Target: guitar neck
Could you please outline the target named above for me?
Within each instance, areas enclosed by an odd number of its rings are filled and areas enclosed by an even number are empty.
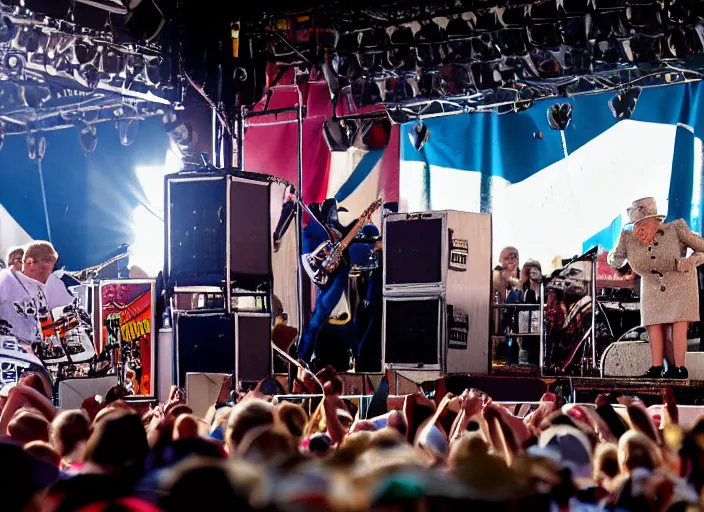
[[[347,247],[364,226],[366,222],[365,216],[357,220],[355,225],[350,231],[340,242],[340,247],[343,251]]]

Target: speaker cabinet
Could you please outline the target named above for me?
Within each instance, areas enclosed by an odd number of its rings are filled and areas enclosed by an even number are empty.
[[[237,372],[236,377],[239,382],[257,382],[268,377],[272,374],[273,358],[271,343],[271,316],[267,314],[238,312],[235,316],[235,321],[237,337]]]
[[[177,382],[180,388],[185,386],[187,373],[209,373],[234,375],[236,382],[258,382],[272,374],[271,316],[267,313],[234,312],[180,312],[176,318],[175,325]]]
[[[257,287],[262,281],[271,281],[272,267],[271,258],[270,183],[259,177],[244,177],[243,173],[231,174],[208,172],[185,172],[166,176],[165,180],[166,210],[165,229],[166,279],[169,287],[214,286],[223,287],[227,279],[238,282],[240,287]]]
[[[224,312],[189,312],[177,314],[174,327],[176,346],[176,368],[177,386],[186,387],[186,373],[218,373],[235,375],[236,366],[235,315]]]
[[[451,211],[429,212],[391,214],[384,219],[384,361],[387,367],[399,370],[436,370],[443,374],[489,373],[489,334],[491,291],[491,215]]]
[[[385,343],[385,361],[399,367],[410,367],[429,370],[440,370],[440,350],[444,327],[443,317],[445,310],[445,305],[441,297],[414,297],[392,298],[386,297],[384,301],[383,327]]]
[[[231,280],[236,280],[252,276],[266,279],[272,274],[272,264],[270,194],[270,183],[236,178],[231,178],[229,185],[229,200],[228,204],[229,214],[229,268]]]
[[[223,286],[225,281],[227,246],[227,223],[226,219],[227,189],[228,178],[225,174],[203,173],[185,173],[167,176],[165,181],[166,193],[166,217],[165,221],[166,233],[166,275],[168,286]]]

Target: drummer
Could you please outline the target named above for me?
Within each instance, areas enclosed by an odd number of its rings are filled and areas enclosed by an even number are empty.
[[[22,271],[7,268],[0,271],[0,319],[4,320],[9,323],[15,336],[22,341],[29,342],[37,341],[41,339],[39,320],[39,313],[70,304],[73,300],[60,279],[53,275],[53,270],[59,256],[50,242],[36,241],[29,244],[24,251]]]

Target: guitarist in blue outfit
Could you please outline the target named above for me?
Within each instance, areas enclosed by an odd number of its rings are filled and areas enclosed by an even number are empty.
[[[336,270],[324,285],[320,285],[313,313],[308,325],[299,339],[297,347],[298,357],[309,365],[313,358],[318,334],[327,321],[343,295],[347,287],[349,270],[348,258],[344,252],[343,258]],[[345,208],[339,207],[334,197],[326,200],[320,208],[320,216],[317,220],[312,220],[302,229],[302,253],[307,254],[313,253],[319,245],[329,240],[331,236],[337,240],[341,240],[349,231],[352,226],[343,226],[339,221],[338,212],[347,212]]]

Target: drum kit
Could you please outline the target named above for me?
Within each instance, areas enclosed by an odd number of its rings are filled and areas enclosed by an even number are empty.
[[[596,286],[590,286],[594,267],[588,264],[588,258],[579,257],[562,269],[553,273],[545,282],[546,301],[545,310],[545,338],[544,342],[545,358],[544,373],[554,375],[586,376],[599,372],[602,355],[609,345],[643,330],[640,326],[640,301],[635,289],[627,288],[604,287],[596,295]],[[592,342],[596,344],[595,351],[592,347]],[[597,311],[592,311],[595,303]]]
[[[99,354],[95,349],[93,323],[90,315],[80,304],[79,298],[75,298],[72,304],[52,310],[50,314],[40,311],[38,315],[42,329],[42,340],[29,342],[15,338],[8,323],[0,320],[0,393],[3,387],[17,383],[24,373],[31,372],[39,374],[53,390],[59,382],[68,378],[89,377],[101,377],[109,375],[118,375],[118,382],[129,389],[134,384],[139,368],[135,366],[135,361],[139,361],[139,354],[133,354],[128,344],[121,344],[119,340],[119,318],[117,323],[118,327],[118,335],[111,331],[108,321],[109,342]]]

